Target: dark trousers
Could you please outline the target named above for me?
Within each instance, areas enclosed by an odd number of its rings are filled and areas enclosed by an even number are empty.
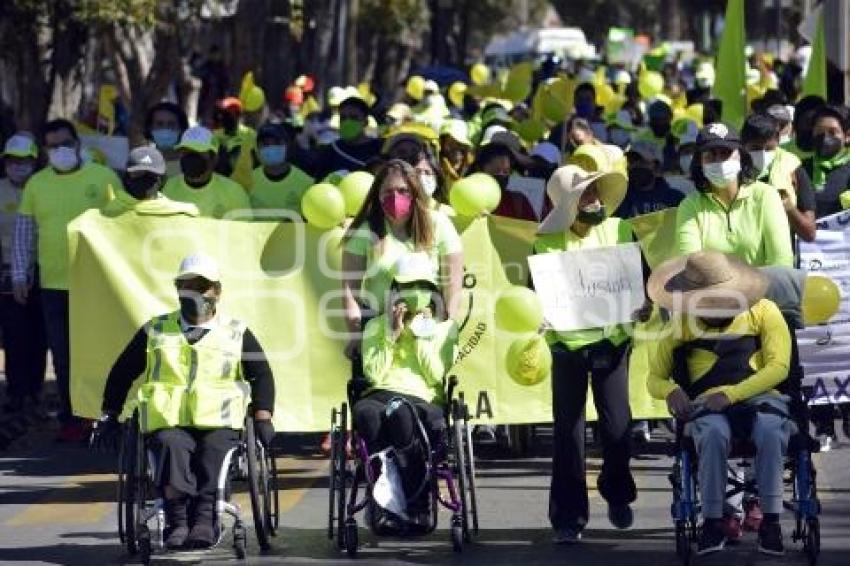
[[[354,419],[357,432],[365,442],[371,455],[390,445],[395,449],[404,490],[408,497],[412,497],[421,487],[425,472],[423,462],[430,456],[423,451],[423,447],[414,442],[418,437],[416,418],[409,406],[403,405],[386,415],[387,406],[393,398],[403,398],[410,402],[425,430],[432,448],[439,442],[439,438],[445,428],[445,422],[442,408],[413,396],[404,395],[384,390],[373,391],[355,403],[354,410]]]
[[[67,290],[41,289],[41,299],[47,337],[47,343],[52,355],[54,370],[56,376],[59,401],[58,419],[62,424],[73,420],[70,398],[70,384],[69,380],[70,362],[69,331],[69,296]]]
[[[163,489],[167,486],[191,497],[198,497],[199,501],[210,502],[215,501],[218,477],[226,453],[238,442],[239,432],[232,429],[221,429],[205,430],[190,428],[169,428],[157,431],[152,435],[159,450],[159,467],[156,475],[158,487]]]
[[[589,373],[603,449],[603,463],[597,484],[601,495],[611,505],[632,503],[636,498],[636,487],[629,467],[630,453],[630,439],[629,428],[631,417],[628,392],[628,344],[617,347],[605,340],[579,350],[570,351],[560,344],[553,346],[552,397],[554,428],[554,447],[549,507],[549,516],[553,528],[584,527],[588,521],[589,507],[586,481],[585,442],[585,408]]]
[[[37,289],[33,287],[28,302],[24,305],[17,303],[11,294],[0,294],[0,327],[2,331],[5,354],[5,370],[8,388],[7,393],[10,398],[22,398],[28,396],[35,399],[40,395],[45,377],[47,345],[40,298]]]

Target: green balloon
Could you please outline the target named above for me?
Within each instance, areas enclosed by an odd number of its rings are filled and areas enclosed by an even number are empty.
[[[494,210],[499,204],[501,197],[501,190],[496,180],[491,176],[484,173],[476,173],[455,182],[452,186],[449,198],[451,206],[459,215],[473,217]]]
[[[552,358],[550,349],[542,335],[535,334],[530,337],[522,337],[513,341],[507,351],[505,361],[508,375],[517,384],[523,386],[533,386],[539,384],[551,375]]]
[[[343,196],[345,203],[345,211],[348,216],[356,216],[360,210],[368,195],[374,181],[374,175],[364,171],[355,171],[345,176],[340,182],[338,186]]]
[[[525,287],[519,286],[512,286],[501,293],[495,304],[495,322],[497,327],[503,331],[515,333],[522,333],[537,332],[543,321],[543,313],[542,306],[535,292]]]
[[[345,201],[339,189],[333,185],[326,183],[320,183],[309,188],[302,197],[302,213],[308,224],[317,228],[325,230],[341,224],[345,219]]]

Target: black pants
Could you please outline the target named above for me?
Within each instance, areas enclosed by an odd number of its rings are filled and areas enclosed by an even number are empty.
[[[159,430],[152,434],[159,451],[159,467],[156,475],[158,488],[170,487],[182,493],[206,502],[215,501],[218,477],[226,453],[239,441],[239,431],[225,428],[221,429],[205,430],[190,428],[170,428]]]
[[[432,447],[436,445],[445,428],[445,422],[442,408],[413,396],[403,395],[385,390],[377,390],[357,401],[354,407],[354,419],[357,432],[365,442],[371,455],[389,446],[395,448],[405,493],[410,497],[421,487],[424,476],[423,460],[413,461],[416,459],[429,457],[415,441],[418,437],[416,429],[418,425],[410,407],[404,404],[387,416],[386,411],[389,402],[394,398],[404,398],[413,405],[419,419],[423,425]]]
[[[37,288],[33,287],[26,305],[22,305],[16,302],[11,294],[0,294],[0,325],[2,331],[5,354],[5,370],[8,388],[7,393],[10,398],[22,398],[28,396],[35,399],[40,395],[45,377],[47,348],[45,331],[40,298]]]
[[[70,369],[69,322],[69,295],[67,290],[42,289],[41,294],[41,299],[47,337],[47,342],[51,352],[54,370],[56,376],[59,401],[58,419],[62,424],[74,420],[71,408],[69,374]]]
[[[589,507],[586,481],[585,444],[585,409],[589,372],[603,449],[603,464],[597,483],[601,496],[611,504],[627,504],[636,500],[636,487],[629,468],[630,452],[630,439],[629,428],[631,417],[628,392],[628,344],[617,347],[606,340],[572,352],[560,344],[553,346],[552,394],[554,429],[554,448],[549,507],[549,516],[553,528],[584,527],[588,521]]]

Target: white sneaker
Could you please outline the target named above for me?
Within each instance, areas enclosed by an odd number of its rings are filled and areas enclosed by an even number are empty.
[[[634,423],[632,430],[632,434],[633,438],[639,442],[649,443],[651,439],[651,436],[649,422],[646,420],[642,420]]]
[[[833,439],[832,435],[826,434],[820,434],[818,438],[820,445],[820,452],[828,452],[832,449]]]

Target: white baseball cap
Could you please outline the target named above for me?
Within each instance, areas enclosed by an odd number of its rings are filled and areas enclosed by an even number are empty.
[[[180,280],[201,277],[211,282],[220,282],[221,277],[218,263],[212,258],[204,254],[197,253],[188,256],[182,260],[176,280]]]
[[[4,148],[3,155],[13,157],[19,157],[23,158],[30,157],[34,158],[38,156],[38,149],[33,139],[27,134],[21,132],[10,137],[7,141]]]

